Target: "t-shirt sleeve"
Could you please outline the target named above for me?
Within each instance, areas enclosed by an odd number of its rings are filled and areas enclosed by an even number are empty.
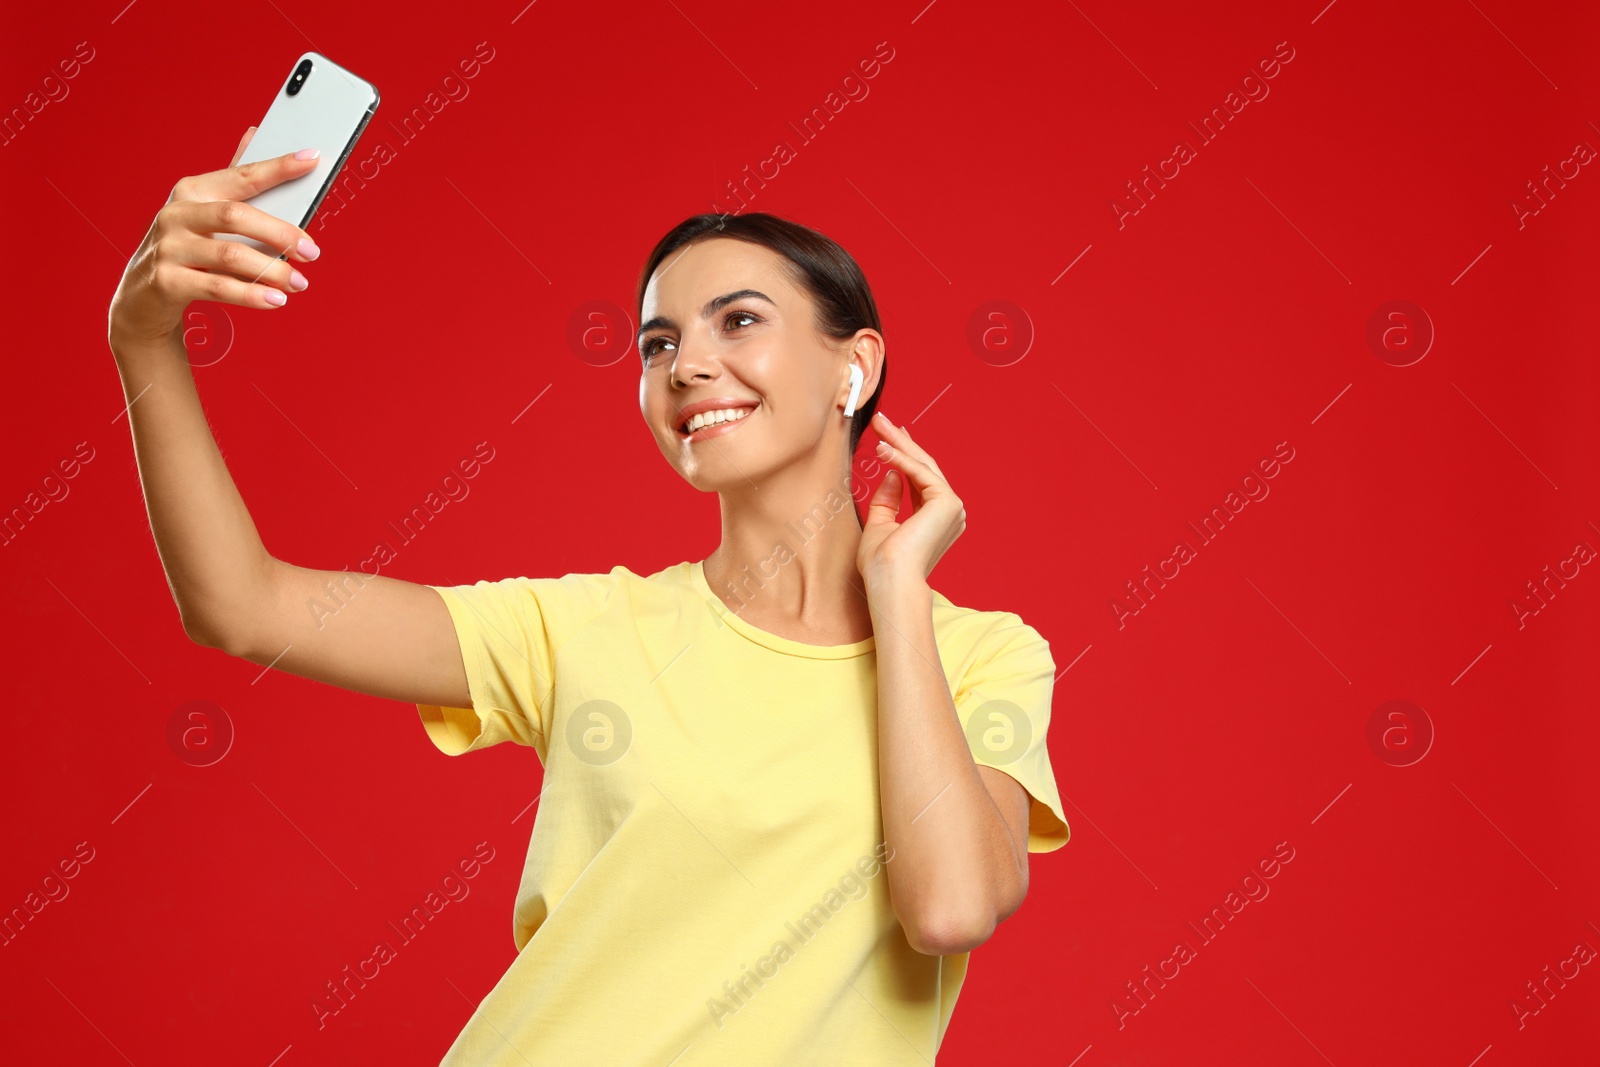
[[[432,586],[444,600],[451,616],[463,660],[472,706],[457,708],[417,704],[426,735],[445,754],[454,756],[510,741],[535,748],[542,763],[547,755],[545,723],[555,676],[550,601],[560,588],[559,580],[520,577],[455,586]]]
[[[953,699],[975,762],[1002,771],[1021,783],[1030,795],[1028,837],[1028,852],[1050,852],[1066,844],[1070,836],[1046,744],[1055,674],[1055,667],[1047,640],[1013,613],[1001,613],[1000,622],[981,639],[974,661],[959,683]]]

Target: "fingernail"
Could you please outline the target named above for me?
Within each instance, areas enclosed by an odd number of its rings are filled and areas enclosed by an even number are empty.
[[[309,259],[316,259],[320,254],[320,249],[310,238],[303,238],[298,241],[297,248],[300,254]]]
[[[294,158],[298,160],[310,160],[318,158],[320,154],[320,150],[313,148],[305,148],[296,153]]]
[[[886,454],[890,449],[890,447],[886,441],[879,441],[876,450],[881,455]]]
[[[307,278],[297,270],[292,269],[290,283],[291,287],[297,291],[303,290],[308,287],[309,282]]]
[[[876,417],[883,420],[887,424],[892,425],[892,424],[886,415],[880,410],[876,413]]]
[[[281,306],[286,303],[287,295],[278,290],[274,289],[268,289],[264,295],[264,298],[268,304],[275,306]]]

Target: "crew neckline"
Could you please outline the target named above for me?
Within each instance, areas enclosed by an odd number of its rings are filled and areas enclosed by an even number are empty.
[[[837,645],[813,645],[780,636],[761,629],[746,621],[728,607],[711,587],[703,572],[703,561],[690,561],[685,563],[696,590],[707,601],[708,606],[720,621],[751,641],[783,654],[819,659],[847,659],[875,651],[875,635],[852,643]]]

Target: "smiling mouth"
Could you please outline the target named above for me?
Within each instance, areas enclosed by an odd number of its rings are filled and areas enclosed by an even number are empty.
[[[686,428],[692,418],[675,429],[683,443],[691,443],[726,434],[751,417],[760,406],[750,408],[734,409],[734,415],[721,421],[704,424],[691,432]]]

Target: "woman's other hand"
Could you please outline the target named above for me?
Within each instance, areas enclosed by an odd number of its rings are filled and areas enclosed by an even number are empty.
[[[879,434],[878,459],[891,467],[870,501],[858,549],[857,566],[869,589],[882,581],[908,577],[926,582],[937,562],[966,528],[965,508],[931,456],[915,442],[903,427],[897,427],[881,412],[874,416],[873,427]],[[909,484],[912,513],[903,523],[897,520]]]

